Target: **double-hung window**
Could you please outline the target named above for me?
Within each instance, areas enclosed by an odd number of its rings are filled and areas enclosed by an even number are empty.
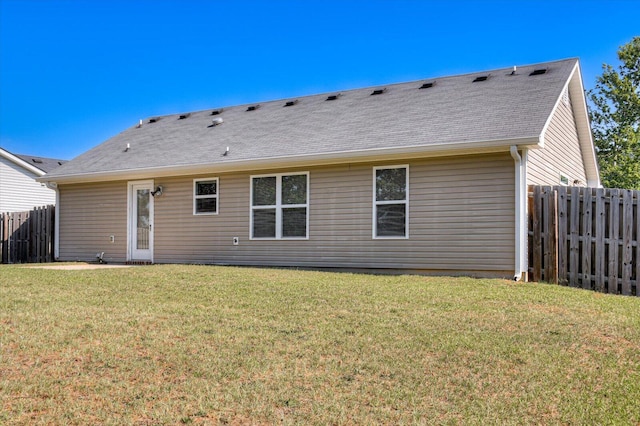
[[[373,199],[373,238],[408,238],[408,178],[409,168],[406,164],[402,166],[375,167],[373,171],[374,190]]]
[[[194,179],[193,215],[218,214],[218,178],[207,178],[205,179]]]
[[[309,173],[298,173],[251,176],[251,239],[308,239],[308,210],[309,206],[308,195]]]

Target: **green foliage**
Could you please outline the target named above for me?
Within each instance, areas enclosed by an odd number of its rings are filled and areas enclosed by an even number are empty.
[[[604,63],[602,75],[598,77],[595,89],[588,92],[591,101],[590,116],[603,186],[633,189],[640,189],[640,37],[634,37],[630,42],[619,49],[618,57],[621,62],[617,70]]]

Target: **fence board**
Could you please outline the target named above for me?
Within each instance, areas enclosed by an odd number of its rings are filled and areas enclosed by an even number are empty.
[[[592,231],[592,200],[591,191],[588,187],[587,190],[583,191],[582,208],[582,233],[581,237],[582,243],[582,262],[581,287],[587,289],[591,289],[591,259]]]
[[[562,186],[557,189],[557,202],[558,210],[557,214],[558,236],[558,279],[559,283],[564,285],[568,284],[568,279],[567,247],[568,249],[567,240],[567,225],[568,221],[567,214],[567,201],[568,196],[567,191],[567,187]]]
[[[621,294],[627,295],[631,295],[631,283],[632,261],[632,244],[633,218],[633,205],[632,190],[625,190],[623,194],[623,209],[622,213],[623,223],[622,248],[622,271]]]
[[[614,294],[618,294],[618,285],[619,267],[618,263],[619,241],[619,191],[616,189],[612,189],[610,199],[609,226],[608,263],[608,292]]]
[[[542,203],[541,199],[542,187],[535,187],[534,190],[532,207],[535,213],[533,217],[533,236],[532,240],[533,252],[533,258],[534,266],[532,275],[534,280],[542,280],[542,241],[541,236],[542,232],[541,229]]]
[[[596,209],[595,212],[595,247],[594,251],[595,275],[595,291],[603,292],[605,288],[605,258],[606,254],[605,237],[605,228],[606,214],[605,216],[606,200],[604,188],[597,188],[595,196]]]
[[[569,284],[576,288],[579,284],[579,275],[580,271],[579,258],[580,254],[579,239],[580,198],[578,188],[576,187],[571,187],[570,220],[570,244],[569,248],[570,252],[569,256]]]
[[[53,260],[53,253],[55,206],[38,208],[25,212],[0,213],[0,240],[1,258],[2,263],[22,263],[49,262]]]

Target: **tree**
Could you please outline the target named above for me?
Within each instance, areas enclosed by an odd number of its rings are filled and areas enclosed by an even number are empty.
[[[597,77],[595,89],[588,92],[591,101],[590,116],[602,182],[605,187],[640,189],[640,37],[634,37],[629,43],[620,47],[618,51],[618,57],[621,62],[617,70],[604,63],[602,76]]]

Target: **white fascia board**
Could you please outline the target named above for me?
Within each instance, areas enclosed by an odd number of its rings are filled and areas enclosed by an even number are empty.
[[[156,177],[165,177],[211,173],[255,171],[255,170],[319,166],[337,164],[395,160],[410,157],[421,158],[477,154],[497,152],[508,152],[512,144],[520,147],[539,148],[540,137],[531,137],[506,140],[476,141],[430,145],[411,146],[398,148],[388,148],[303,155],[245,160],[238,160],[226,159],[222,162],[161,167],[156,167],[127,170],[116,170],[104,172],[73,174],[54,176],[46,175],[35,180],[42,182],[71,183],[85,183],[103,181],[128,180]]]
[[[45,173],[44,171],[32,165],[18,157],[1,148],[0,149],[0,156],[1,156],[21,167],[39,176],[43,176]]]

